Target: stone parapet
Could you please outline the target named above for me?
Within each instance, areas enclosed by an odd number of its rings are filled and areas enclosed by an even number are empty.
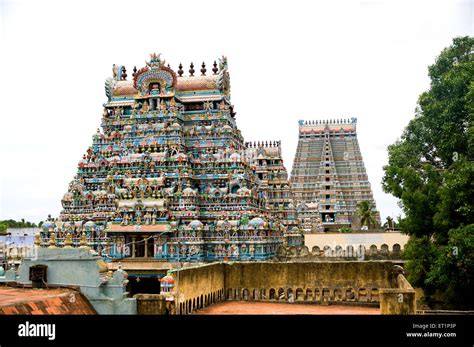
[[[382,288],[380,291],[380,309],[382,314],[416,314],[416,298],[415,291],[410,284],[406,279],[403,274],[397,274],[397,288]]]

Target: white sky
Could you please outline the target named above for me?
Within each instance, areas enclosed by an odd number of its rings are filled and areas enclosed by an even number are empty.
[[[358,118],[358,139],[378,207],[384,220],[387,215],[397,216],[400,210],[394,198],[381,190],[382,168],[387,162],[387,146],[396,140],[413,115],[418,95],[429,87],[427,68],[443,48],[449,46],[454,36],[474,34],[474,1],[297,1],[50,1],[18,1],[0,0],[0,114],[1,118],[0,149],[0,219],[24,219],[36,222],[45,219],[47,214],[60,215],[60,201],[76,171],[78,162],[92,141],[92,136],[100,123],[102,106],[105,101],[104,80],[111,75],[113,63],[125,65],[130,79],[134,65],[141,68],[151,52],[159,52],[174,69],[182,62],[186,73],[192,60],[197,71],[205,60],[209,73],[213,61],[223,54],[228,57],[232,97],[237,113],[237,123],[246,140],[282,140],[284,160],[289,173],[296,149],[299,119]]]

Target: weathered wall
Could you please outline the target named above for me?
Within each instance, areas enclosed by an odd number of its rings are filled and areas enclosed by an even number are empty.
[[[307,262],[312,261],[318,262],[337,261],[347,261],[378,260],[391,260],[402,261],[401,249],[395,245],[393,251],[389,251],[387,245],[379,249],[374,245],[366,249],[364,245],[355,247],[350,245],[344,248],[338,244],[333,250],[330,246],[326,246],[322,249],[315,245],[311,250],[306,246],[301,246],[279,247],[277,254],[278,259],[283,262],[291,261],[295,261],[299,262],[303,261]]]
[[[396,286],[396,278],[393,274],[393,262],[387,261],[366,262],[354,261],[342,261],[340,262],[297,262],[219,263],[186,268],[172,271],[176,282],[175,290],[176,296],[176,314],[189,314],[195,310],[223,300],[296,301],[327,303],[333,301],[379,302],[379,288],[392,288]]]
[[[359,245],[364,245],[367,250],[374,244],[379,249],[381,249],[383,245],[387,245],[390,251],[393,251],[393,246],[398,244],[402,250],[408,241],[409,236],[398,232],[355,232],[353,233],[329,233],[307,234],[304,235],[305,240],[305,244],[311,252],[313,247],[317,246],[322,250],[326,245],[333,249],[340,245],[344,250],[349,244],[355,247]]]
[[[166,314],[166,304],[164,295],[154,294],[137,294],[133,296],[137,301],[137,314],[144,315],[162,315]]]
[[[171,271],[175,280],[175,291],[177,299],[176,306],[176,314],[187,314],[191,313],[195,310],[209,305],[224,299],[224,289],[225,279],[224,281],[225,272],[224,268],[226,265],[222,263],[213,263],[200,266],[189,267],[181,269],[175,269]]]
[[[403,274],[398,274],[397,279],[398,288],[387,288],[381,289],[380,294],[380,306],[381,314],[416,314],[416,296],[415,291],[410,284],[406,279]]]
[[[43,265],[47,266],[47,283],[58,286],[77,286],[90,302],[98,314],[136,314],[136,300],[132,298],[128,298],[125,289],[127,275],[121,269],[109,274],[106,264],[103,259],[93,251],[87,248],[47,248],[35,247],[36,256],[31,258],[25,258],[19,268],[17,283],[28,285],[32,283],[29,277],[30,267],[36,265]],[[0,277],[0,282],[8,280],[6,278]]]
[[[225,267],[225,286],[226,300],[253,300],[314,301],[326,302],[331,301],[370,301],[377,302],[379,288],[392,287],[391,280],[392,262],[369,262],[348,261],[344,262],[324,262],[272,263],[238,263],[230,264]]]

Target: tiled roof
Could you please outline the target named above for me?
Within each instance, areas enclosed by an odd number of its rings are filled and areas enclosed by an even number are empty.
[[[7,315],[11,314],[34,315],[67,314],[67,315],[82,314],[87,315],[96,314],[96,312],[87,299],[79,292],[75,290],[66,288],[42,289],[20,288],[4,286],[0,286],[0,314]]]

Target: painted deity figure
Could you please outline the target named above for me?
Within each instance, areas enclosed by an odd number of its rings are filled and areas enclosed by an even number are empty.
[[[212,102],[208,101],[206,102],[204,102],[204,108],[206,111],[210,111],[212,108]]]
[[[149,211],[147,211],[144,217],[145,221],[145,224],[148,225],[150,224],[151,219],[151,215]]]
[[[171,113],[175,113],[176,109],[176,103],[174,99],[172,98],[169,103],[169,110]]]
[[[157,243],[155,254],[161,256],[163,253],[163,246],[160,242],[158,245]]]
[[[149,108],[148,103],[145,99],[145,101],[142,105],[141,109],[141,113],[143,114],[147,112],[148,112]]]
[[[160,93],[160,87],[159,83],[152,83],[150,87],[150,94],[155,95]]]
[[[222,100],[219,106],[219,110],[220,110],[222,111],[227,109],[227,107],[226,103]]]
[[[117,247],[118,253],[123,255],[124,253],[125,255],[126,251],[123,237],[119,237],[117,241]]]
[[[253,244],[252,243],[249,247],[249,252],[252,257],[255,255],[255,248]]]
[[[129,218],[128,213],[125,212],[123,218],[122,224],[124,225],[128,225],[129,223]]]
[[[196,245],[192,245],[190,248],[190,252],[189,250],[190,255],[194,255],[198,254],[198,249]]]
[[[238,257],[239,255],[239,247],[237,245],[233,245],[232,248],[233,248],[232,250],[232,254],[234,257]]]
[[[163,101],[162,99],[159,106],[160,112],[164,113],[167,109],[164,99]]]
[[[142,213],[140,209],[138,209],[135,214],[136,219],[135,224],[141,224],[141,221]]]

